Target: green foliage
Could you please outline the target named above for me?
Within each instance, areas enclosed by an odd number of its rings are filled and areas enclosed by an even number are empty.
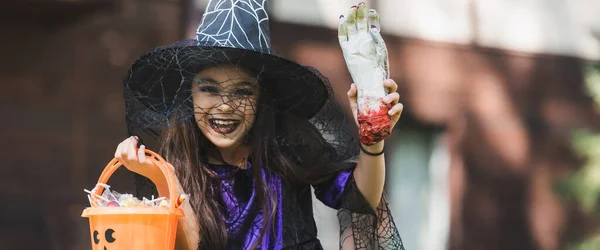
[[[590,95],[594,98],[596,105],[596,109],[600,111],[598,107],[600,107],[600,62],[594,62],[588,64],[585,71],[585,79],[586,89]]]
[[[566,179],[559,182],[557,187],[560,194],[566,197],[574,199],[586,213],[600,215],[600,133],[582,129],[575,132],[573,138],[573,146],[577,153],[581,156],[586,159],[585,165],[578,171],[574,173]],[[595,99],[596,109],[600,113],[600,62],[592,62],[586,68],[585,77],[586,89],[590,95]],[[570,247],[571,250],[596,250],[600,249],[600,233]]]
[[[581,243],[577,244],[570,248],[572,250],[596,250],[600,249],[600,234],[589,239],[588,239]]]
[[[597,134],[586,131],[577,131],[574,136],[574,146],[576,151],[584,157],[586,158],[586,163],[581,170],[575,173],[569,178],[568,183],[569,189],[572,194],[586,212],[591,213],[596,212],[600,207],[600,134]]]

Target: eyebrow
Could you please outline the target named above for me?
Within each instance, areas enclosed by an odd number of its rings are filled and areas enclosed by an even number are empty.
[[[242,82],[238,82],[237,85],[239,85],[243,87],[254,87],[255,85],[255,84],[248,81],[244,81]]]
[[[204,83],[206,83],[215,85],[219,85],[222,83],[211,78],[200,78],[195,81],[199,84]],[[239,85],[243,87],[254,87],[255,85],[254,83],[247,81],[242,81],[234,84]]]
[[[196,81],[196,83],[200,84],[203,83],[207,83],[217,85],[221,84],[219,82],[211,78],[197,78]]]

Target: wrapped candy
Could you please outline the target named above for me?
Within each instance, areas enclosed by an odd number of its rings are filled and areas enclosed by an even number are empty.
[[[169,205],[168,201],[164,200],[160,201],[160,202],[158,206],[163,207],[168,207]]]
[[[122,194],[115,191],[111,191],[110,186],[103,184],[99,183],[95,188],[90,191],[85,189],[83,190],[88,194],[87,196],[91,206],[95,205],[99,207],[121,207],[125,208],[140,207],[167,207],[171,204],[165,197],[161,197],[157,198],[151,197],[151,199],[144,197],[141,200],[131,194]],[[184,201],[188,199],[188,195],[183,194],[178,197],[176,206],[180,206]],[[98,187],[104,188],[102,195],[100,196],[95,193]]]
[[[178,196],[176,207],[180,207],[183,202],[189,199],[189,196],[185,194],[182,194]]]
[[[105,206],[110,207],[120,207],[120,204],[118,202],[114,201],[111,201]]]
[[[137,207],[137,204],[142,203],[137,198],[130,194],[122,194],[119,198],[119,203],[121,206],[122,207]]]

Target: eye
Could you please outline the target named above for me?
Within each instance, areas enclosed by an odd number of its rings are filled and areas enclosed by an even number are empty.
[[[112,229],[107,229],[105,233],[105,237],[107,241],[107,242],[111,243],[115,241],[116,240],[113,236],[114,230]]]
[[[199,86],[199,91],[202,92],[204,92],[212,94],[216,94],[220,91],[219,90],[217,87],[213,86],[201,86],[200,88]]]
[[[98,234],[99,234],[97,230],[94,230],[93,235],[93,240],[95,244],[97,244],[101,241],[98,239]]]
[[[235,91],[235,95],[244,96],[250,96],[254,94],[253,90],[248,88],[243,88],[245,89],[238,89]]]

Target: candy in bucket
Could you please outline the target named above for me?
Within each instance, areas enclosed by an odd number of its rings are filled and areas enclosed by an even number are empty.
[[[144,196],[141,200],[131,194],[122,194],[116,191],[110,189],[110,185],[99,183],[91,190],[83,189],[86,193],[91,206],[100,207],[123,207],[127,208],[134,207],[167,207],[170,205],[170,201],[164,197],[160,197],[156,198],[153,196],[149,199]],[[184,194],[180,194],[177,199],[176,207],[179,207],[182,203],[188,199],[188,195]],[[103,187],[103,191],[102,195],[97,195],[96,192],[99,187]]]

